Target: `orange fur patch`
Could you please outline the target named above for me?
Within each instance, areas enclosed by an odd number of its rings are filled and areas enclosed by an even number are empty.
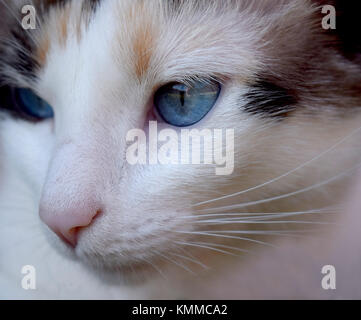
[[[153,40],[152,31],[145,27],[138,31],[135,40],[134,38],[133,48],[135,56],[135,71],[138,78],[140,78],[145,74],[149,67],[150,62],[152,53],[152,48]]]
[[[136,21],[135,31],[132,46],[133,47],[135,72],[138,78],[142,78],[147,71],[148,70],[153,52],[153,48],[155,40],[155,34],[153,22],[149,18],[147,15],[147,11],[144,5],[144,2],[140,2],[135,6],[133,7],[129,16],[131,19]]]
[[[40,39],[40,44],[37,48],[35,56],[36,61],[37,61],[40,66],[44,66],[46,62],[48,51],[49,53],[50,44],[50,40],[48,34],[44,34],[42,37],[41,41]]]
[[[65,45],[66,41],[68,37],[68,32],[69,14],[70,16],[69,8],[65,8],[67,9],[62,10],[61,14],[60,14],[58,23],[59,29],[59,40],[60,44]]]

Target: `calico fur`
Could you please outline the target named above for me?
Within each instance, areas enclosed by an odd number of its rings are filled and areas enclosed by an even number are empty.
[[[1,26],[4,39],[0,48],[0,78],[2,84],[30,88],[54,107],[55,119],[31,124],[14,110],[3,110],[0,125],[0,215],[1,223],[0,244],[1,264],[0,287],[7,288],[2,297],[41,298],[132,298],[169,297],[168,284],[175,298],[194,295],[187,268],[215,278],[226,264],[235,264],[234,257],[221,255],[219,250],[230,249],[234,255],[247,250],[263,253],[281,231],[297,231],[298,225],[292,222],[292,215],[287,222],[256,224],[245,220],[241,223],[204,225],[185,218],[203,214],[244,214],[316,211],[342,199],[346,181],[338,179],[322,184],[356,165],[360,159],[360,141],[356,131],[361,122],[361,73],[356,55],[343,54],[342,40],[337,34],[321,29],[320,2],[304,0],[147,1],[33,1],[39,12],[37,30],[25,32],[3,4],[0,8],[10,22]],[[222,83],[222,92],[213,110],[195,128],[235,128],[235,170],[231,176],[216,177],[212,167],[199,165],[179,166],[130,166],[125,160],[127,131],[136,128],[147,129],[148,120],[154,120],[152,97],[157,89],[171,81],[190,82],[197,79],[216,80]],[[73,249],[62,242],[40,219],[54,219],[62,215],[70,220],[75,211],[81,214],[88,210],[97,210],[97,217],[78,232],[78,245]],[[34,264],[38,270],[39,290],[25,293],[19,285],[21,265]],[[303,214],[313,222],[342,219],[342,214],[329,216],[325,215]],[[14,15],[18,15],[19,2],[10,7]],[[214,266],[212,271],[204,272],[204,265]],[[233,294],[235,298],[244,294],[241,289]],[[222,195],[234,195],[219,199]]]

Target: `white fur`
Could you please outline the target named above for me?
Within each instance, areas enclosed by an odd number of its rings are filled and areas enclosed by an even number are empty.
[[[178,273],[182,268],[163,257],[187,264],[170,253],[182,253],[174,241],[189,241],[190,235],[178,233],[196,231],[198,226],[179,218],[199,213],[202,207],[193,207],[195,203],[237,192],[267,181],[293,169],[331,147],[358,127],[361,119],[360,111],[353,117],[338,118],[332,107],[311,117],[302,109],[280,123],[261,119],[242,112],[242,94],[265,65],[266,46],[261,40],[255,5],[246,11],[226,10],[220,14],[216,9],[194,11],[191,5],[178,15],[160,14],[159,3],[145,4],[147,15],[151,16],[156,39],[150,64],[145,75],[140,80],[134,73],[134,57],[130,49],[135,36],[131,32],[142,20],[128,18],[131,1],[104,1],[79,41],[71,25],[65,47],[53,38],[46,62],[33,89],[53,106],[56,120],[34,125],[7,117],[0,125],[0,209],[1,213],[0,254],[0,297],[5,298],[135,298],[196,296],[191,287],[177,285],[185,276]],[[222,76],[223,92],[212,112],[194,127],[200,128],[234,128],[236,133],[235,173],[231,176],[215,176],[213,167],[188,165],[170,166],[157,165],[132,167],[124,161],[127,131],[134,128],[146,128],[154,88],[168,82],[191,79],[195,75],[200,78]],[[209,205],[215,207],[262,199],[294,191],[323,181],[355,165],[359,158],[358,140],[350,138],[330,154],[275,183],[245,195]],[[75,251],[66,247],[38,218],[39,205],[60,212],[94,197],[104,206],[104,212],[91,226],[80,231],[79,241]],[[339,193],[333,188],[326,186],[295,197],[241,209],[245,212],[271,212],[301,210],[319,208]],[[149,260],[169,277],[167,281],[154,269],[153,280],[141,285],[110,284],[107,277],[117,280],[122,274],[107,270]],[[21,287],[21,267],[29,263],[37,268],[38,290],[25,292]],[[193,252],[197,259],[213,262],[212,252],[202,250]],[[276,21],[280,17],[274,11],[270,16]],[[247,226],[231,226],[246,231]],[[318,100],[310,109],[323,104]],[[163,287],[169,284],[172,295]],[[200,236],[198,241],[208,241]],[[54,25],[49,25],[50,34]]]

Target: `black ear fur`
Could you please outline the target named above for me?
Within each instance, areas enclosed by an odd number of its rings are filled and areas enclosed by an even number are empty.
[[[331,47],[336,45],[340,52],[347,58],[351,60],[355,60],[361,64],[361,24],[360,19],[361,9],[358,3],[361,1],[353,0],[311,0],[318,6],[333,5],[336,10],[336,30],[329,29],[324,31],[333,37],[332,43],[330,43]],[[325,16],[320,13],[321,20]]]
[[[335,6],[337,15],[336,28],[335,32],[339,38],[341,45],[341,49],[344,54],[349,58],[353,59],[361,54],[361,22],[360,18],[361,12],[359,1],[355,1],[335,0]]]

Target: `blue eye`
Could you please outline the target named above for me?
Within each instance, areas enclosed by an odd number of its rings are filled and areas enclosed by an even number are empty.
[[[13,98],[15,103],[18,110],[31,118],[36,118],[34,119],[42,120],[55,117],[54,116],[53,108],[45,101],[36,95],[32,90],[23,88],[16,88],[13,92]]]
[[[160,116],[169,124],[179,127],[183,127],[192,125],[200,121],[214,106],[218,98],[221,88],[219,83],[215,82],[207,83],[198,81],[189,86],[179,83],[170,83],[160,88],[156,93],[154,99],[154,103]]]

